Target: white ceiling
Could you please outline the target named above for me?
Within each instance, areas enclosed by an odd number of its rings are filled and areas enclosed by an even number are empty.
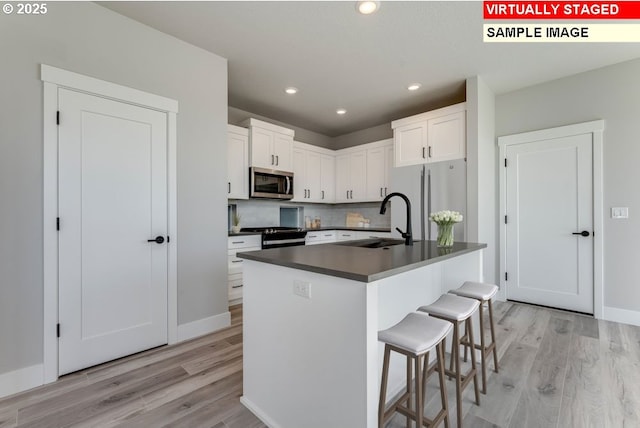
[[[640,44],[559,43],[555,44],[521,43],[482,43],[482,2],[435,1],[421,2],[383,1],[379,12],[368,17],[355,12],[355,1],[213,2],[123,2],[100,2],[103,6],[228,59],[229,87],[229,105],[333,137],[384,123],[409,115],[464,100],[464,80],[478,74],[498,94],[569,75],[640,57]],[[295,86],[301,91],[292,97],[283,93],[286,86]],[[414,92],[407,91],[406,86],[413,82],[422,82],[422,88]],[[347,108],[347,114],[339,117],[335,112],[338,107]]]

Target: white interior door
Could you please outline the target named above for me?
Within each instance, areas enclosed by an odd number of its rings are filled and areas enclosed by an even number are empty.
[[[167,343],[167,125],[165,113],[81,93],[59,89],[59,107],[62,120],[59,127],[59,198],[58,205],[60,221],[59,242],[59,318],[61,334],[59,341],[59,374],[67,373]],[[159,235],[165,239],[165,243],[147,242]]]
[[[593,314],[594,305],[593,278],[593,187],[592,134],[578,135],[506,146],[507,167],[506,172],[506,249],[507,299],[516,300]],[[586,236],[579,234],[584,231]]]

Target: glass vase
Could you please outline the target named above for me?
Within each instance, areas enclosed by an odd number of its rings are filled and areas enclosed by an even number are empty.
[[[454,223],[448,224],[438,224],[437,242],[437,246],[445,248],[453,246],[454,238],[453,231]]]

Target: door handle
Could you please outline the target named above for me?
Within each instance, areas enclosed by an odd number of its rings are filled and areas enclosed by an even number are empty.
[[[322,191],[322,197],[323,201],[325,197],[324,194],[325,196],[325,192],[323,189]]]
[[[278,166],[279,164],[279,157],[277,154],[275,157],[276,161],[275,165]]]
[[[274,155],[271,155],[271,165],[274,165]]]
[[[163,236],[157,236],[157,237],[153,239],[147,240],[147,242],[154,242],[158,244],[160,244],[164,243],[165,239]]]
[[[428,146],[428,157],[431,158],[432,156],[432,147],[430,146]]]
[[[380,197],[383,197],[383,189],[381,186],[380,191]]]
[[[590,236],[590,232],[585,230],[586,231],[579,232],[575,232],[571,234],[575,235],[580,235],[584,237],[586,237]]]
[[[230,193],[231,189],[231,184],[232,183],[228,182],[228,193]]]
[[[422,147],[422,158],[426,158],[425,153],[425,147]]]
[[[353,190],[351,190],[350,193],[350,199],[353,199]]]

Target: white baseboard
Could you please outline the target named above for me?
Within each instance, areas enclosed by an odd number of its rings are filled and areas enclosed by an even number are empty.
[[[43,369],[43,364],[38,364],[2,374],[0,374],[0,398],[27,390],[44,384]]]
[[[636,311],[605,306],[603,313],[603,319],[608,321],[612,321],[631,325],[640,326],[640,312]]]
[[[270,428],[281,428],[281,426],[275,422],[269,417],[259,408],[249,400],[248,400],[244,395],[240,397],[240,402],[259,419],[266,425]]]
[[[178,329],[177,334],[179,342],[187,340],[214,332],[223,328],[230,326],[231,322],[230,313],[229,311],[210,317],[194,321],[189,323],[178,325]]]

